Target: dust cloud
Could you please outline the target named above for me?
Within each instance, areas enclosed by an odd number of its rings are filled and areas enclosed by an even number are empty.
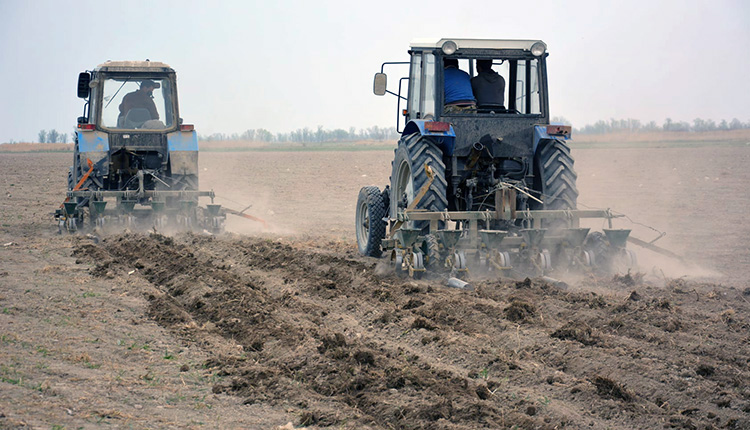
[[[628,246],[637,253],[640,270],[655,280],[669,278],[715,278],[721,282],[742,282],[750,262],[750,252],[744,238],[750,236],[750,226],[745,215],[750,208],[750,197],[744,188],[750,181],[750,174],[745,167],[748,157],[748,148],[725,146],[693,148],[658,147],[628,148],[574,148],[573,155],[578,176],[579,209],[606,208],[626,216],[613,220],[613,228],[632,229],[631,236],[650,242],[664,233],[654,244],[683,257],[682,262],[633,245]],[[361,186],[374,185],[382,188],[388,181],[393,153],[389,149],[380,151],[240,152],[201,152],[201,189],[214,189],[218,202],[237,211],[252,205],[245,213],[264,219],[272,228],[266,229],[259,223],[229,215],[227,221],[228,231],[244,234],[296,235],[305,237],[333,239],[355,246],[354,220],[357,195]],[[582,220],[582,226],[598,230],[609,227],[603,220]]]
[[[575,166],[578,173],[579,208],[610,208],[615,212],[627,216],[613,220],[613,228],[632,229],[631,236],[649,242],[659,238],[654,244],[683,257],[683,261],[667,257],[633,245],[628,246],[637,252],[640,270],[663,277],[718,278],[723,281],[740,281],[745,279],[748,262],[746,239],[750,231],[745,215],[750,207],[750,197],[743,189],[750,179],[750,175],[743,165],[747,162],[747,148],[718,146],[698,148],[628,148],[574,149]],[[588,220],[583,225],[595,229],[608,228],[605,222]]]
[[[354,219],[357,196],[360,188],[366,185],[378,185],[382,188],[389,179],[391,151],[293,152],[240,152],[230,153],[210,152],[200,153],[201,189],[214,189],[218,202],[236,211],[252,205],[245,213],[265,220],[271,227],[265,230],[260,223],[228,215],[227,229],[233,232],[247,234],[263,232],[284,235],[294,235],[349,240],[354,245]]]

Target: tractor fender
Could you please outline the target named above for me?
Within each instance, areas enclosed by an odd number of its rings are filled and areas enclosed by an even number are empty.
[[[428,136],[437,145],[444,155],[451,156],[453,155],[456,135],[452,125],[449,126],[447,131],[436,131],[428,130],[425,123],[434,122],[433,120],[416,119],[418,120],[412,120],[407,123],[402,133],[402,137],[405,137],[415,133],[418,133],[423,136]]]
[[[552,137],[547,131],[547,125],[535,125],[534,127],[533,142],[532,153],[536,155],[540,142],[548,140],[568,140],[571,138],[568,136],[561,136],[557,135]]]
[[[80,152],[108,152],[109,150],[108,134],[97,130],[93,131],[76,131],[78,146]]]
[[[167,134],[167,139],[169,154],[168,156],[171,167],[172,174],[189,175],[198,175],[198,146],[197,133],[194,131],[178,131]]]
[[[198,151],[198,144],[197,133],[194,131],[178,131],[170,133],[167,136],[168,148],[170,152],[181,151]]]
[[[94,164],[94,177],[100,177],[108,175],[109,171],[109,150],[110,148],[107,133],[96,130],[94,131],[76,131],[77,149],[77,155],[79,159],[77,164],[80,168],[76,175],[76,179],[81,177],[83,173],[87,170],[87,160],[91,160]]]

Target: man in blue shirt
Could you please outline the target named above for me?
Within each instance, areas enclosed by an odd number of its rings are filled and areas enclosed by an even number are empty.
[[[459,113],[476,108],[476,102],[473,93],[469,74],[463,71],[458,68],[458,60],[454,59],[444,58],[444,114]]]

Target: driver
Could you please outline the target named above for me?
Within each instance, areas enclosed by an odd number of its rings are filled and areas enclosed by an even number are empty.
[[[159,120],[159,114],[153,99],[153,90],[160,88],[160,84],[148,79],[141,82],[139,89],[125,95],[119,107],[120,114],[118,119],[125,117],[130,110],[140,108],[146,109],[150,112],[151,120]]]
[[[471,79],[471,85],[478,104],[481,108],[484,105],[500,106],[504,105],[505,79],[492,69],[492,60],[477,60],[476,63],[478,75]]]

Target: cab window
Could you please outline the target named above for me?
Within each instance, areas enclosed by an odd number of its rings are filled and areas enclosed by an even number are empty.
[[[534,59],[532,60],[520,60],[515,62],[517,70],[515,82],[515,108],[519,113],[526,114],[541,114],[539,75],[538,60]]]
[[[408,113],[409,119],[416,119],[421,118],[420,101],[422,93],[422,53],[416,52],[412,54],[410,71],[409,84]]]
[[[171,97],[172,91],[169,79],[134,77],[105,78],[102,97],[101,126],[112,129],[163,129],[172,127],[174,120]]]

